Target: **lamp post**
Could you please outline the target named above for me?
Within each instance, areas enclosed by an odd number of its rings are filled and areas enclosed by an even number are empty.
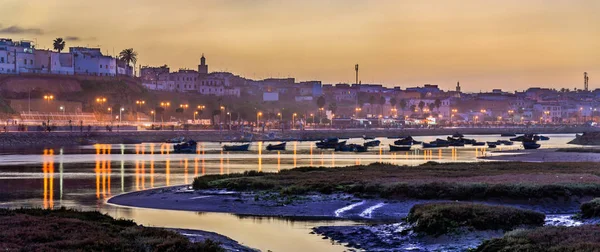
[[[136,116],[138,121],[140,120],[139,113],[140,110],[141,112],[141,108],[144,103],[145,105],[145,101],[141,100],[136,100],[136,105],[138,106],[138,110],[136,112]]]
[[[96,97],[96,101],[98,104],[99,102],[101,109],[106,102],[108,100],[104,97],[98,97],[97,99]]]
[[[50,101],[54,99],[54,96],[52,95],[44,95],[44,99],[46,100],[49,105]]]
[[[452,112],[451,117],[451,121],[450,119],[451,125],[453,125],[453,118],[455,114],[456,114],[458,110],[456,109],[452,109],[451,112]]]
[[[171,106],[170,105],[170,102],[162,102],[161,101],[160,106],[164,108],[163,111],[163,113],[161,113],[161,129],[163,128],[164,120],[164,115],[163,117],[165,110],[166,112],[167,107]]]
[[[196,119],[196,115],[198,115],[198,111],[194,111],[193,118],[195,124]]]
[[[112,112],[112,108],[108,107],[110,108],[106,109],[110,112],[110,118],[112,124],[113,113]]]
[[[314,115],[312,112],[310,115],[312,117],[312,121],[313,127],[315,122]]]
[[[122,121],[122,112],[125,110],[122,106],[119,111],[119,123],[123,122]]]
[[[292,124],[292,129],[295,129],[295,118],[297,115],[297,113],[293,113]]]
[[[155,111],[153,110],[149,112],[151,113],[153,117],[153,121],[152,121],[154,124],[155,120]]]
[[[63,112],[63,116],[65,113],[65,107],[61,105],[59,108],[59,110]]]
[[[514,123],[514,117],[513,116],[514,110],[508,110],[508,113],[512,123],[513,121]]]
[[[258,112],[257,115],[256,124],[258,129],[260,122],[260,117],[262,116],[262,112]]]
[[[228,111],[227,114],[229,116],[228,127],[229,125],[229,130],[231,130],[231,122],[232,124],[231,112]]]

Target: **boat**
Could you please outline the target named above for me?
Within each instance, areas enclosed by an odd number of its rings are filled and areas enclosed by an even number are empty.
[[[430,142],[432,143],[422,143],[423,148],[435,148],[439,146],[434,142]]]
[[[497,145],[493,144],[489,144],[488,142],[488,148],[496,148]]]
[[[279,150],[285,150],[286,148],[286,142],[281,142],[283,143],[272,145],[274,144],[270,144],[266,146],[266,150],[270,151]]]
[[[176,137],[174,138],[165,140],[166,143],[181,143],[185,141],[185,137]]]
[[[504,137],[516,137],[516,134],[514,133],[503,133],[499,136]]]
[[[223,148],[224,151],[248,151],[250,144],[248,143],[249,144],[235,145],[224,145]]]
[[[471,145],[473,146],[485,146],[486,143],[484,142],[476,142]]]
[[[454,147],[463,147],[465,144],[462,142],[451,142],[447,145]]]
[[[379,146],[381,142],[379,141],[381,140],[373,140],[371,141],[365,142],[364,146],[370,147],[374,147]]]
[[[361,145],[355,144],[353,144],[351,145],[354,152],[367,152],[368,150],[368,146]]]
[[[545,136],[539,135],[539,140],[542,141],[546,141],[550,139],[549,137]]]
[[[463,138],[464,136],[465,135],[458,133],[460,132],[457,132],[453,134],[452,137],[457,138]]]
[[[489,146],[492,145],[496,146],[501,144],[498,142],[487,142],[488,147]]]
[[[372,137],[363,136],[363,139],[366,140],[373,140],[376,138]]]
[[[316,143],[317,148],[324,149],[333,149],[337,147],[339,142],[339,139],[337,138],[327,138]],[[345,144],[345,141],[344,142]]]
[[[535,141],[525,141],[527,142],[523,142],[523,147],[526,149],[537,149],[541,147],[541,145],[536,143]]]
[[[521,142],[530,141],[536,141],[540,140],[540,137],[536,135],[529,134],[525,134],[525,135],[520,136],[508,139],[511,141]]]
[[[335,151],[348,152],[366,152],[368,147],[362,145],[354,144],[350,144],[346,145],[344,141],[344,144],[339,144],[335,149]]]
[[[498,140],[497,142],[504,145],[513,145],[513,142],[512,141],[504,140]]]
[[[193,141],[195,140],[191,140],[186,142],[177,144],[174,145],[174,153],[195,153],[197,148],[197,142]]]
[[[393,145],[389,144],[390,152],[405,151],[410,151],[411,147],[410,145],[403,146],[399,146]]]
[[[394,141],[394,145],[410,145],[414,144],[414,141],[412,139],[408,139],[404,138],[406,139],[401,139]]]

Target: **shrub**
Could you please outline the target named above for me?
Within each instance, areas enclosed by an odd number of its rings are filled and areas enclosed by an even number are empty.
[[[408,222],[414,224],[413,229],[418,232],[422,232],[431,235],[439,235],[447,233],[462,227],[479,230],[510,230],[519,226],[539,226],[544,225],[545,215],[537,212],[512,207],[458,202],[445,202],[443,203],[434,203],[418,204],[412,207],[407,218]]]
[[[580,206],[581,212],[581,217],[586,218],[600,217],[600,198],[596,198],[588,202],[584,203]]]
[[[538,228],[530,230],[519,230],[514,232],[510,232],[506,234],[501,238],[492,239],[484,242],[473,251],[479,252],[488,252],[505,251],[518,252],[541,251],[580,251],[584,252],[589,251],[597,251],[600,246],[600,226],[596,225],[584,225],[576,227],[562,227],[550,226]]]

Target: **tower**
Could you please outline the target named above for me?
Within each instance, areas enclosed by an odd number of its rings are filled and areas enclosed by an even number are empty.
[[[198,65],[198,73],[202,75],[204,75],[208,74],[208,65],[206,65],[206,60],[204,56],[204,54],[202,54],[202,56],[200,60],[200,65]]]
[[[355,66],[356,77],[356,81],[355,84],[359,84],[358,79],[359,66],[357,63]]]
[[[585,73],[584,71],[584,91],[589,91],[589,85],[588,87],[589,78],[586,71]]]
[[[456,87],[456,92],[460,93],[461,91],[460,83],[458,81]]]

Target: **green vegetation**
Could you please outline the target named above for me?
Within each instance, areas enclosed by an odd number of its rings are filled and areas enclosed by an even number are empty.
[[[6,100],[2,97],[0,95],[0,114],[14,114],[15,112],[10,106]]]
[[[584,153],[600,153],[600,149],[596,148],[561,148],[556,151],[561,152],[567,152]]]
[[[315,192],[328,194],[338,192],[349,193],[366,197],[373,196],[385,198],[447,199],[458,200],[470,200],[496,198],[525,199],[538,198],[552,198],[595,195],[600,194],[600,183],[595,182],[598,172],[595,163],[521,163],[517,162],[489,163],[462,163],[440,164],[431,162],[416,167],[402,166],[379,163],[338,168],[312,168],[308,167],[284,170],[279,173],[269,173],[255,172],[240,174],[203,176],[196,178],[193,183],[194,189],[204,189],[217,188],[242,191],[253,190],[264,190],[277,191],[282,194],[293,195]],[[582,174],[593,180],[580,180]],[[524,179],[530,183],[523,183]]]
[[[600,217],[600,198],[596,198],[588,202],[584,203],[580,206],[581,212],[581,217],[586,218]]]
[[[28,209],[18,209],[12,210],[0,209],[0,249],[11,251],[82,251],[213,251],[224,251],[219,244],[209,240],[198,243],[192,243],[185,237],[174,232],[161,229],[138,226],[133,221],[113,218],[97,212],[83,212],[63,209],[56,210]]]
[[[485,241],[477,248],[473,251],[482,252],[505,252],[554,251],[576,251],[580,252],[593,251],[597,251],[600,247],[600,225],[585,225],[577,227],[559,227],[551,226],[538,228],[530,230],[515,230],[504,235],[504,237]]]
[[[462,227],[479,230],[510,230],[520,226],[540,226],[544,224],[545,215],[538,212],[511,207],[469,203],[451,202],[445,202],[441,203],[434,203],[418,204],[412,207],[407,217],[407,221],[413,224],[413,230],[415,231],[438,236],[455,230]]]

